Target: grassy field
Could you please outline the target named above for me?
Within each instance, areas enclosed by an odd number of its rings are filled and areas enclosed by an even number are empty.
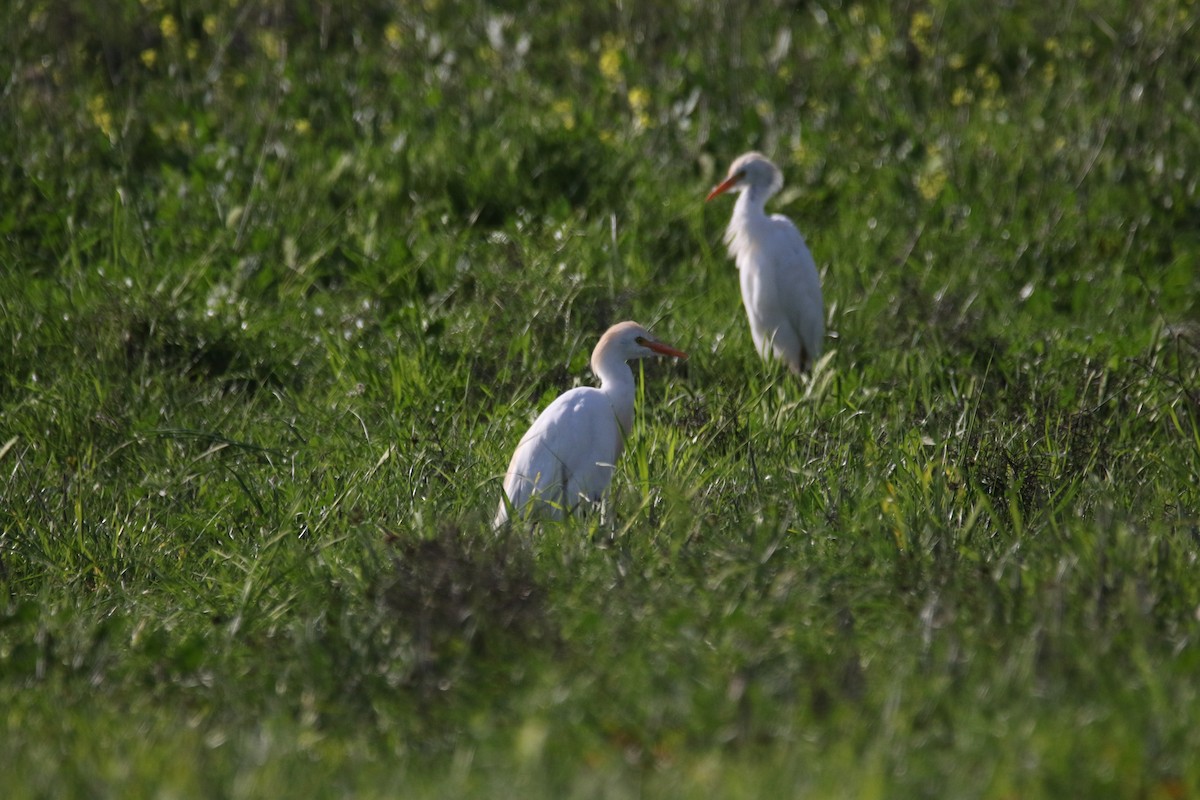
[[[1182,798],[1200,796],[1200,10],[1192,0],[985,4],[945,2],[708,3],[252,2],[10,0],[0,12],[0,450],[0,767],[7,797],[676,797]],[[693,357],[640,366],[639,420],[614,480],[611,521],[583,520],[496,535],[488,529],[509,454],[536,412],[567,387],[591,382],[587,356],[601,331],[632,317]],[[798,381],[755,356],[721,237],[732,204],[702,200],[734,156],[754,147],[772,155],[787,181],[775,204],[805,231],[825,282],[830,351],[811,379]]]

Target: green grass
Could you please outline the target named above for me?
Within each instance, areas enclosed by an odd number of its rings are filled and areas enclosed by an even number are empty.
[[[961,3],[714,4],[466,3],[220,3],[214,12],[176,2],[12,0],[0,14],[0,49],[8,71],[0,97],[0,711],[0,766],[8,797],[1193,797],[1200,788],[1200,226],[1199,14],[1193,2],[980,5]],[[591,346],[610,322],[637,318],[693,358],[644,364],[637,427],[614,480],[611,521],[581,520],[496,536],[488,529],[507,458],[536,411],[587,374]],[[721,235],[731,206],[702,200],[732,158],[751,147],[771,153],[788,181],[775,205],[804,229],[824,277],[831,351],[811,381],[798,382],[755,357]]]

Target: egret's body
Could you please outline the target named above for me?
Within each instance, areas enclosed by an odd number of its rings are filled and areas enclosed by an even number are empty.
[[[616,462],[623,450],[624,439],[633,426],[635,382],[627,361],[659,354],[685,359],[687,355],[654,339],[645,328],[631,321],[613,325],[601,338],[592,354],[591,365],[601,387],[578,387],[559,396],[538,417],[515,449],[503,482],[504,493],[493,524],[498,527],[508,521],[510,508],[520,517],[535,516],[558,518],[579,506],[599,503],[610,484]]]
[[[707,200],[729,191],[740,191],[724,238],[739,270],[742,297],[756,348],[765,360],[773,356],[785,362],[793,373],[806,372],[821,354],[824,334],[824,311],[820,280],[812,255],[801,233],[788,218],[779,214],[767,215],[764,204],[782,187],[782,175],[772,162],[759,153],[751,152],[738,157],[731,165],[727,179],[712,190]]]

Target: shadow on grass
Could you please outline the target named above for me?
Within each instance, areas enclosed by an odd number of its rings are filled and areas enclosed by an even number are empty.
[[[557,637],[548,615],[546,591],[536,582],[531,555],[514,538],[465,535],[455,526],[443,526],[434,538],[396,541],[391,570],[378,577],[374,590],[378,600],[394,617],[410,646],[413,661],[407,684],[422,694],[445,689],[481,668],[500,675],[540,646],[553,646]]]

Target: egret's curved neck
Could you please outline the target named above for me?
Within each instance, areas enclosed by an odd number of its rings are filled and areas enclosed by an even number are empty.
[[[771,187],[758,184],[749,184],[739,195],[734,207],[734,216],[746,217],[761,216],[765,215],[765,204],[774,193]]]
[[[593,369],[601,383],[600,389],[609,400],[623,431],[628,434],[632,426],[636,385],[632,370],[626,362],[618,357],[602,358],[593,363]]]

